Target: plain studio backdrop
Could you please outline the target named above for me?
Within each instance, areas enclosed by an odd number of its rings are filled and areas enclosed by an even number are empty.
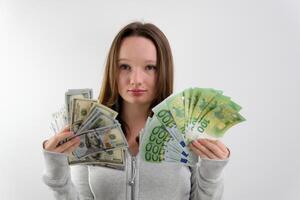
[[[247,121],[230,129],[222,140],[231,150],[230,161],[224,170],[225,184],[224,199],[229,200],[283,200],[300,200],[300,158],[299,107],[300,97],[299,93],[300,37],[300,4],[298,0],[233,0],[221,1],[209,0],[201,1],[116,1],[42,0],[11,1],[0,1],[0,46],[1,124],[0,199],[6,200],[17,199],[54,199],[52,192],[42,183],[44,164],[42,153],[42,141],[52,135],[49,126],[51,114],[59,109],[64,103],[64,92],[71,88],[92,88],[96,99],[99,93],[105,60],[111,43],[116,34],[124,25],[135,20],[154,23],[165,33],[170,42],[175,62],[175,93],[191,86],[219,88],[243,107],[241,112]]]

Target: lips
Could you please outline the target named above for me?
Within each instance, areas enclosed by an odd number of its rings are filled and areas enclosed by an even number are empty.
[[[141,92],[146,92],[148,90],[138,89],[132,89],[127,91],[132,92],[138,92],[136,93]]]
[[[132,89],[127,91],[130,92],[132,95],[137,96],[143,95],[146,91],[147,93],[147,90],[141,89]]]

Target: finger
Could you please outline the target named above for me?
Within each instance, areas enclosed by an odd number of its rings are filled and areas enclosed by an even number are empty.
[[[226,158],[226,153],[222,151],[220,147],[217,145],[215,141],[211,141],[204,139],[199,139],[198,142],[200,143],[212,152],[218,159],[222,159]]]
[[[76,137],[71,140],[59,146],[55,149],[55,151],[61,153],[66,151],[74,145],[80,144],[80,138],[78,137]]]
[[[206,155],[201,151],[196,148],[193,144],[190,144],[190,147],[193,152],[197,155],[201,157],[199,158],[208,158],[207,155]]]
[[[62,141],[72,136],[74,136],[74,133],[69,131],[65,131],[63,132],[62,132],[56,135],[56,137],[54,139],[54,143],[56,143],[56,146]]]
[[[53,137],[51,138],[44,143],[44,149],[49,151],[53,151],[56,147],[57,146],[54,141],[54,138]],[[54,137],[56,137],[55,135]]]
[[[212,142],[218,146],[223,153],[224,151],[224,157],[221,159],[225,159],[229,157],[230,152],[228,148],[226,147],[224,143],[219,140],[213,140],[207,139]]]
[[[203,158],[212,159],[212,156],[208,155],[207,152],[202,151],[201,148],[197,147],[195,146],[197,146],[196,141],[194,145],[193,145],[196,150],[197,152],[198,150],[199,155],[202,155],[199,157]],[[204,148],[203,146],[202,148]]]
[[[223,144],[225,143],[223,143],[219,140],[215,140],[207,139],[207,140],[212,142],[216,144],[218,146],[219,146],[222,151],[227,154],[228,152],[228,148]]]
[[[70,137],[74,135],[72,132],[62,132],[58,134],[49,139],[45,144],[45,149],[48,150],[55,150],[60,141],[64,140],[66,138]]]
[[[71,154],[80,144],[80,139],[79,142],[74,144],[66,150],[64,151],[62,152],[66,154]]]
[[[211,149],[209,149],[197,140],[194,140],[192,143],[197,149],[205,154],[208,158],[213,159],[217,159],[216,155],[214,155],[214,153],[209,150]]]

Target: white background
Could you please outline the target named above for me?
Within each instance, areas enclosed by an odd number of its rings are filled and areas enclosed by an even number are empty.
[[[231,150],[231,160],[224,170],[225,182],[224,199],[229,200],[280,200],[284,199],[293,200],[300,199],[299,127],[300,123],[299,95],[300,35],[300,0],[234,0],[218,1],[212,0],[184,1],[108,1],[50,0],[0,1],[0,72],[1,100],[0,107],[1,137],[0,141],[1,153],[0,199],[42,199],[47,200],[54,199],[52,193],[43,183],[41,178],[44,167],[41,142],[52,135],[49,129],[50,116],[64,104],[64,92],[70,88],[93,88],[95,98],[99,93],[105,59],[114,36],[127,23],[137,20],[154,23],[166,34],[172,47],[175,64],[175,91],[178,92],[190,86],[211,87],[223,90],[226,95],[230,96],[243,107],[242,114],[246,117],[247,121],[230,129],[223,140]]]

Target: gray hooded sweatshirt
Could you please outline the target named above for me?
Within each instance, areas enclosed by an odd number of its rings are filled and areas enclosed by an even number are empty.
[[[178,164],[165,162],[160,164],[155,164],[144,161],[139,154],[132,156],[128,150],[125,152],[126,160],[125,171],[98,166],[86,165],[80,165],[68,166],[68,158],[66,154],[50,152],[43,149],[45,161],[45,170],[43,176],[43,182],[52,189],[57,200],[217,200],[222,199],[223,187],[222,171],[228,160],[218,160],[200,159],[197,165],[190,167]]]

